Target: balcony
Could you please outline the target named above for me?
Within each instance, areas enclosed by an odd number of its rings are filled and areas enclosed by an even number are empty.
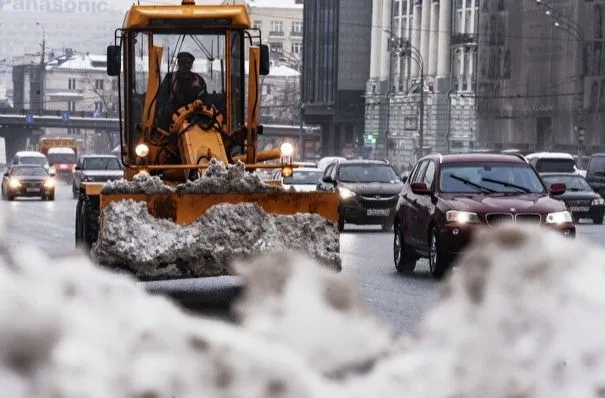
[[[285,36],[283,31],[269,31],[269,37],[283,37]]]
[[[295,37],[301,37],[303,36],[303,32],[301,31],[297,31],[293,30],[290,32],[290,36]]]

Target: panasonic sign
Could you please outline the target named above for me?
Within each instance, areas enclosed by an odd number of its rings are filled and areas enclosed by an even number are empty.
[[[0,0],[0,10],[5,11],[37,12],[52,13],[104,13],[110,11],[107,1],[103,0],[96,1],[94,0]]]

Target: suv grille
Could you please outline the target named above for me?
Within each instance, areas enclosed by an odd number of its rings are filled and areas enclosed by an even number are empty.
[[[499,223],[502,222],[512,221],[513,219],[513,215],[508,213],[491,213],[486,215],[486,221],[488,225],[494,225]]]

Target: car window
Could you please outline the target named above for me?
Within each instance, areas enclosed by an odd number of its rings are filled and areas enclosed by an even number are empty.
[[[594,156],[590,159],[588,167],[587,174],[594,174],[596,173],[600,174],[605,175],[605,156]]]
[[[330,175],[332,179],[336,181],[337,177],[338,163],[334,163],[332,169],[330,171]]]
[[[536,165],[536,169],[539,173],[558,172],[564,173],[567,172],[575,172],[575,163],[573,159],[557,158],[542,158],[537,161]]]
[[[59,163],[76,163],[77,159],[77,156],[73,153],[57,153],[53,154],[48,154],[48,158],[49,162],[51,165]]]
[[[121,168],[117,158],[86,158],[83,163],[83,170],[120,170]]]
[[[428,161],[423,161],[420,165],[417,172],[416,173],[413,177],[412,182],[422,182],[425,170],[426,170]]]
[[[44,168],[32,167],[14,167],[11,173],[11,175],[16,176],[48,176],[48,174]]]
[[[428,161],[427,164],[423,178],[423,182],[425,183],[428,188],[431,188],[433,184],[435,171],[435,165],[433,161]]]
[[[439,191],[446,193],[542,193],[546,192],[544,186],[535,171],[528,164],[498,163],[455,163],[457,164],[442,165],[439,175]]]
[[[323,175],[322,171],[318,170],[307,170],[303,169],[295,169],[292,176],[284,178],[283,181],[284,184],[301,185],[315,185],[322,176]]]
[[[422,165],[422,163],[417,163],[412,169],[408,177],[408,181],[411,183],[409,184],[413,183],[419,170]]]
[[[46,163],[46,158],[42,157],[30,156],[25,156],[20,158],[20,163],[22,164],[35,165],[45,165]],[[16,165],[18,162],[17,160]]]
[[[387,183],[393,183],[399,180],[395,171],[390,165],[384,164],[341,164],[339,172],[339,181],[345,182],[360,183],[380,182]]]
[[[324,176],[331,176],[331,172],[334,166],[334,164],[329,164],[331,165],[328,165],[324,171]]]
[[[579,176],[567,176],[556,175],[552,176],[543,176],[542,179],[547,186],[549,186],[554,183],[562,183],[566,185],[566,190],[576,192],[589,192],[593,191],[592,189],[583,177]]]

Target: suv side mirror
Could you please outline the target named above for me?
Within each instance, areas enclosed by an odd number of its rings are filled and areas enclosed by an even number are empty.
[[[265,44],[261,44],[260,49],[260,69],[259,74],[263,76],[269,75],[270,71],[270,55],[269,46]]]
[[[120,46],[115,45],[111,45],[107,47],[107,72],[108,76],[119,76],[121,71],[121,55]]]
[[[413,193],[419,195],[429,195],[432,193],[431,192],[424,182],[416,182],[411,184],[411,188]]]
[[[566,184],[562,183],[554,183],[550,185],[550,194],[553,195],[560,195],[566,192]]]
[[[81,166],[77,165],[76,165],[74,169],[76,171],[77,171],[81,170]]]

